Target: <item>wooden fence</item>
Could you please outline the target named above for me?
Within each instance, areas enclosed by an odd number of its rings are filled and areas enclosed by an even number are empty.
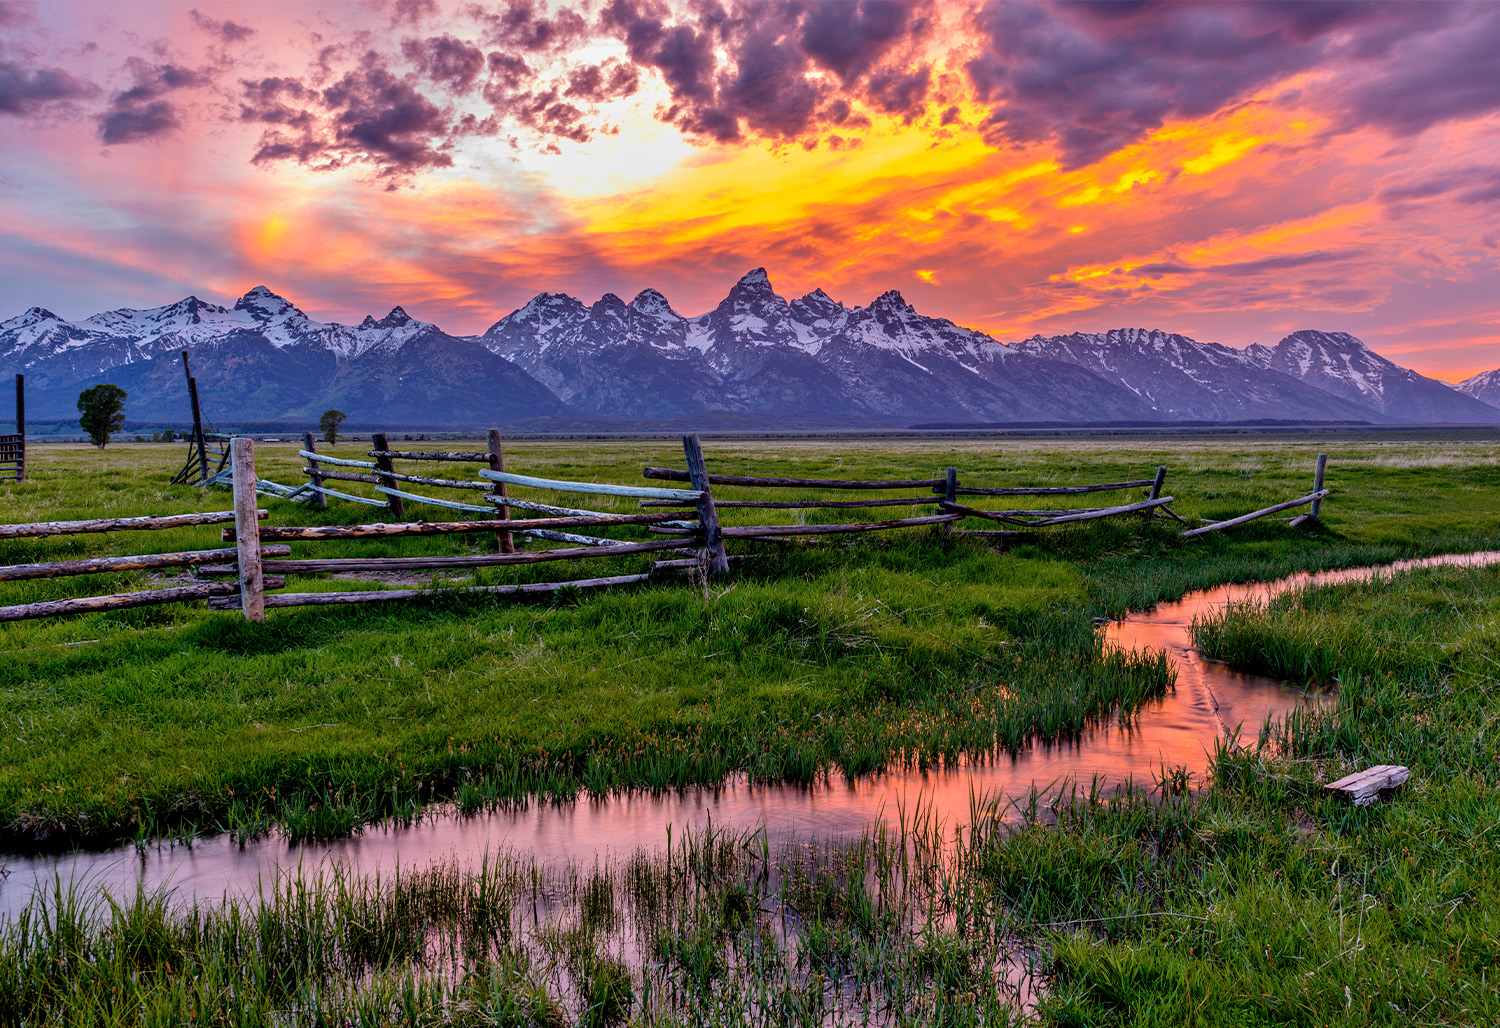
[[[15,410],[16,430],[14,434],[0,435],[0,481],[9,481],[25,482],[26,449],[25,444],[25,416],[24,375],[15,374]]]
[[[712,474],[696,434],[682,437],[686,469],[645,467],[645,479],[688,483],[688,489],[541,478],[505,470],[499,431],[490,431],[487,451],[397,451],[377,432],[368,462],[319,455],[310,433],[304,437],[307,484],[295,487],[269,483],[257,475],[253,439],[232,438],[226,466],[207,480],[233,486],[234,510],[202,514],[0,526],[0,539],[92,532],[157,529],[234,521],[221,536],[235,548],[0,566],[0,582],[117,571],[192,567],[200,576],[229,575],[235,580],[0,607],[0,621],[206,598],[211,609],[240,609],[248,620],[262,620],[267,607],[378,603],[449,594],[522,595],[638,583],[664,571],[697,568],[719,575],[729,570],[725,541],[786,542],[796,538],[940,525],[950,532],[956,523],[973,517],[1011,527],[962,533],[991,537],[1117,516],[1168,517],[1185,524],[1162,491],[1168,468],[1158,466],[1153,477],[1119,482],[1060,486],[966,486],[955,467],[939,478],[871,481]],[[537,583],[341,592],[282,592],[288,575],[419,573],[671,552],[687,555],[655,561],[645,572]],[[292,556],[290,543],[458,534],[490,534],[497,538],[497,552],[397,557]],[[267,512],[256,507],[258,493],[324,504],[329,496],[386,508],[398,519],[391,523],[325,526],[260,525]],[[720,524],[719,509],[861,510],[925,506],[936,512],[889,519],[821,524]],[[1319,454],[1312,493],[1230,519],[1187,528],[1181,534],[1190,539],[1303,505],[1312,509],[1290,521],[1297,525],[1320,516],[1327,456]],[[1137,501],[1067,509],[981,508],[971,504],[997,498],[1078,496],[1143,489],[1146,497]],[[645,511],[620,514],[511,497],[510,486],[568,494],[635,499]],[[714,489],[737,488],[922,493],[857,499],[720,499]],[[472,482],[395,471],[397,460],[482,464]],[[489,517],[447,522],[402,521],[406,503],[428,504]],[[411,486],[477,492],[484,505],[447,500],[409,491]],[[370,483],[384,500],[344,493],[324,485],[327,480]],[[672,537],[648,541],[614,539],[596,533],[623,526]],[[566,547],[523,551],[514,544],[516,536],[571,544]],[[516,518],[511,508],[541,517]]]

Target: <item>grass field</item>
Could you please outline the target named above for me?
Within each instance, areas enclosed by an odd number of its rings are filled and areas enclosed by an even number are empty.
[[[1500,468],[1488,443],[1335,439],[1324,528],[1308,534],[1270,521],[1185,544],[1164,521],[1147,528],[1133,518],[1035,534],[1002,550],[928,530],[761,550],[723,582],[669,581],[624,591],[522,603],[448,599],[377,607],[276,610],[263,626],[184,604],[5,626],[0,632],[0,831],[10,845],[281,825],[296,834],[339,835],[372,818],[409,815],[431,798],[453,798],[467,808],[523,795],[710,782],[739,771],[763,780],[806,780],[832,769],[858,775],[902,761],[930,764],[1077,732],[1088,720],[1140,702],[1169,683],[1161,662],[1103,654],[1090,623],[1219,581],[1495,545]],[[715,472],[862,478],[937,476],[951,463],[973,484],[1063,484],[1147,477],[1159,462],[1184,517],[1225,517],[1306,492],[1320,441],[1251,436],[1236,439],[867,441],[847,440],[709,443]],[[227,508],[228,492],[167,485],[181,448],[117,443],[106,451],[58,445],[36,448],[29,482],[5,488],[6,522]],[[562,478],[633,482],[644,464],[681,465],[673,443],[519,443],[508,447],[508,468]],[[11,562],[221,546],[214,528],[0,542],[0,561]],[[493,547],[492,539],[434,538],[299,544],[294,555],[437,553]],[[162,579],[143,573],[6,584],[0,604],[147,586]],[[267,498],[272,523],[378,521],[381,511],[335,501],[325,513]],[[261,476],[298,482],[295,444],[261,444]],[[483,583],[578,577],[562,564],[481,571]],[[725,523],[813,516],[840,520],[847,511],[725,511]],[[650,555],[588,563],[586,575],[640,571]],[[361,588],[360,583],[294,578],[294,589]],[[600,498],[601,509],[632,509],[630,501]],[[363,444],[343,444],[333,454],[359,457]],[[459,464],[438,477],[470,477]]]
[[[1043,966],[1046,990],[1034,1017],[1053,1025],[1492,1024],[1500,1021],[1492,958],[1500,948],[1499,573],[1450,569],[1291,596],[1197,626],[1202,647],[1242,668],[1339,684],[1338,706],[1267,727],[1258,746],[1220,749],[1207,789],[1171,779],[1110,801],[1078,797],[1005,832],[985,810],[944,860],[931,823],[830,848],[771,853],[754,837],[693,836],[671,852],[549,878],[519,855],[472,875],[437,867],[396,880],[289,881],[253,903],[182,913],[160,896],[102,898],[63,891],[0,931],[0,1021],[30,1024],[1006,1024],[1014,995],[1003,974],[1018,946]],[[1500,545],[1500,461],[1493,440],[1386,436],[708,442],[715,472],[875,478],[938,474],[951,463],[973,484],[1062,484],[1144,477],[1160,462],[1184,517],[1225,517],[1306,492],[1316,451],[1331,453],[1325,522],[1310,533],[1270,521],[1185,544],[1168,525],[1119,520],[1017,539],[1003,549],[926,530],[763,550],[724,581],[677,581],[536,603],[439,599],[384,608],[276,610],[263,625],[185,605],[0,627],[0,818],[8,847],[221,829],[337,836],[374,817],[409,816],[435,797],[472,809],[515,796],[713,781],[736,771],[772,781],[948,761],[1071,734],[1170,685],[1163,661],[1102,652],[1092,621],[1218,582]],[[33,481],[0,494],[6,522],[226,508],[228,495],[165,485],[179,453],[162,446],[66,447],[34,447]],[[525,473],[632,483],[645,463],[681,466],[672,444],[519,442],[507,449],[507,467]],[[0,543],[0,562],[217,546],[217,529]],[[1392,803],[1355,811],[1321,795],[1320,783],[1369,763],[1407,763],[1414,779]],[[127,588],[132,575],[2,587],[0,603]],[[357,522],[378,511],[341,505],[322,514],[267,500],[273,523]],[[317,554],[451,552],[454,541],[317,544]],[[261,475],[298,482],[292,447],[263,446]],[[566,578],[558,564],[521,573]]]

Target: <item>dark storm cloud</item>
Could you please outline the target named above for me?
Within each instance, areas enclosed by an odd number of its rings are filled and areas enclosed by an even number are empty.
[[[99,93],[98,87],[61,69],[44,67],[28,68],[17,62],[0,60],[0,113],[21,116],[37,113],[44,105],[58,102],[84,99]]]
[[[194,24],[203,30],[217,37],[224,43],[241,42],[253,35],[256,30],[229,20],[218,20],[204,15],[194,9],[188,12]]]
[[[453,158],[446,152],[459,129],[450,113],[383,66],[378,55],[370,52],[358,69],[345,72],[337,81],[317,92],[294,80],[271,79],[242,83],[246,102],[241,107],[242,117],[299,130],[291,134],[278,127],[266,130],[251,162],[262,163],[289,160],[323,170],[361,161],[377,166],[383,175],[407,174],[427,168],[451,166]],[[287,117],[291,100],[306,104],[307,117]]]
[[[910,58],[910,49],[931,31],[931,4],[866,1],[842,3],[700,3],[684,12],[650,0],[611,0],[600,13],[599,26],[623,41],[633,63],[661,75],[672,101],[658,116],[688,133],[721,142],[737,141],[749,133],[784,140],[816,136],[825,117],[838,124],[848,119],[851,100],[912,117],[921,110],[931,81],[931,68]],[[830,82],[822,73],[831,72],[839,82]]]
[[[555,51],[569,48],[589,37],[589,24],[581,14],[567,7],[541,13],[531,0],[512,0],[504,5],[489,5],[471,4],[465,9],[468,16],[481,26],[481,41],[485,46],[514,47],[530,51]]]
[[[401,43],[402,54],[433,82],[446,85],[459,94],[472,88],[485,66],[485,55],[478,47],[447,34],[423,39],[406,39]]]
[[[638,69],[632,65],[609,59],[601,64],[585,65],[570,72],[568,76],[568,84],[564,96],[599,103],[632,95],[639,89],[640,77]]]
[[[1170,119],[1204,117],[1290,75],[1316,67],[1342,72],[1351,119],[1396,126],[1404,109],[1414,124],[1431,124],[1422,99],[1406,96],[1401,82],[1422,76],[1395,66],[1392,54],[1414,38],[1441,30],[1470,8],[1444,3],[1313,2],[1283,3],[1073,3],[1049,5],[991,0],[977,10],[974,18],[985,48],[966,67],[979,98],[992,106],[987,125],[996,138],[1019,144],[1048,141],[1058,144],[1066,166],[1082,166],[1132,143]],[[1446,81],[1468,101],[1448,95],[1434,102],[1441,108],[1481,109],[1500,88],[1492,73],[1486,83],[1457,82],[1490,66],[1495,54],[1470,41],[1462,73],[1433,68],[1428,77]],[[1449,50],[1465,49],[1452,40]]]
[[[130,88],[116,93],[98,120],[100,139],[106,146],[138,142],[169,134],[181,126],[181,121],[177,107],[166,96],[176,91],[206,85],[210,81],[206,73],[170,63],[154,64],[138,58],[130,58],[126,66],[134,83]]]

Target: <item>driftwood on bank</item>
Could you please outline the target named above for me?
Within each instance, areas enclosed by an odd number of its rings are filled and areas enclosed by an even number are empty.
[[[770,487],[786,487],[871,490],[884,489],[919,488],[943,485],[944,479],[928,479],[885,481],[857,481],[833,479],[804,479],[710,474],[708,480],[710,485],[724,485]],[[688,471],[648,466],[642,471],[645,478],[678,481],[691,481]]]
[[[64,577],[100,573],[107,573],[212,564],[217,561],[236,559],[237,549],[228,548],[180,552],[176,553],[90,558],[66,561],[44,562],[0,567],[0,582]],[[262,556],[289,556],[290,548],[287,544],[260,548]]]
[[[0,607],[0,622],[14,621],[185,601],[235,594],[240,589],[237,583],[203,583],[191,585],[100,596],[44,601],[12,606]]]
[[[1378,765],[1344,777],[1325,786],[1324,790],[1341,796],[1357,806],[1371,805],[1381,793],[1402,786],[1410,777],[1409,767],[1397,765]]]
[[[158,530],[228,522],[235,520],[235,511],[226,511],[160,516],[150,516],[0,525],[0,539],[53,536],[67,534],[98,533],[115,531]],[[259,509],[256,516],[263,520],[268,516],[266,510]]]
[[[1224,521],[1208,524],[1182,532],[1182,537],[1187,538],[1196,537],[1211,532],[1229,528],[1279,512],[1312,503],[1329,495],[1329,490],[1322,489],[1305,496],[1278,504]]]

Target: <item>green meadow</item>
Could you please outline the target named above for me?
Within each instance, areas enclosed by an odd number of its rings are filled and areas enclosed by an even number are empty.
[[[0,1018],[25,1023],[569,1024],[770,1023],[1001,1024],[1011,1016],[1003,966],[1020,951],[1045,983],[1032,1016],[1048,1024],[1491,1024],[1500,1019],[1493,969],[1500,895],[1499,574],[1450,569],[1291,595],[1196,626],[1201,647],[1237,667],[1338,686],[1339,702],[1220,745],[1205,783],[1171,773],[1114,799],[1085,794],[1034,808],[1016,830],[980,806],[957,844],[938,844],[945,827],[919,823],[819,851],[768,852],[753,838],[691,838],[681,849],[551,883],[520,857],[476,875],[438,869],[400,881],[324,880],[223,909],[176,911],[161,897],[55,896],[0,932]],[[811,477],[937,477],[952,464],[969,485],[1059,485],[1146,478],[1163,463],[1176,512],[1189,519],[1229,517],[1309,491],[1315,454],[1328,452],[1331,495],[1315,528],[1269,520],[1185,542],[1174,522],[1121,517],[992,542],[926,528],[793,544],[730,544],[742,560],[725,579],[665,576],[644,586],[523,601],[440,596],[392,605],[271,610],[264,625],[185,604],[0,627],[0,825],[7,849],[222,831],[338,837],[373,819],[414,817],[435,800],[469,811],[512,800],[707,783],[737,774],[772,783],[941,765],[1074,735],[1172,687],[1164,658],[1104,651],[1093,624],[1203,586],[1438,553],[1500,548],[1500,459],[1492,434],[1342,434],[1094,438],[706,440],[711,471]],[[33,447],[32,481],[0,493],[4,522],[228,509],[229,493],[168,486],[180,447]],[[673,442],[516,442],[506,447],[509,471],[630,484],[645,464],[682,466]],[[215,528],[0,542],[0,563],[222,546]],[[1321,794],[1321,783],[1369,763],[1406,763],[1414,778],[1390,803],[1355,810]],[[495,540],[479,537],[293,544],[294,556],[481,551]],[[170,577],[134,574],[3,585],[0,605],[162,584]],[[654,555],[481,572],[485,585],[645,570]],[[358,523],[382,512],[340,503],[320,512],[267,497],[270,524]],[[260,475],[286,484],[301,481],[294,445],[262,444]],[[725,524],[841,518],[849,513],[724,510]],[[288,582],[297,591],[379,586],[309,577]],[[772,497],[725,487],[719,499]],[[241,981],[233,1003],[213,982]],[[578,505],[626,511],[627,500]]]

